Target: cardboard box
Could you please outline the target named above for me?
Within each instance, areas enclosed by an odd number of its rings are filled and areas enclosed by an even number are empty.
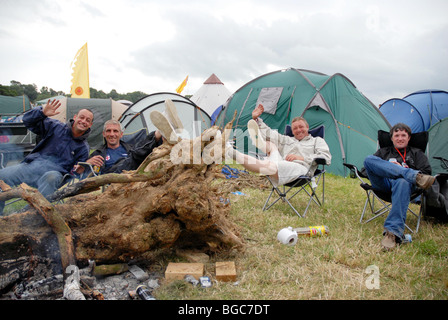
[[[216,280],[221,281],[227,282],[230,281],[235,281],[237,280],[235,263],[233,261],[231,262],[216,262],[215,269]]]
[[[170,262],[167,267],[165,274],[165,280],[183,280],[186,275],[190,275],[194,276],[198,280],[204,273],[204,263],[172,263]]]

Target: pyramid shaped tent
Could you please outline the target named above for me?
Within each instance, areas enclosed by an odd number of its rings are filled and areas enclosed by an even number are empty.
[[[191,97],[191,101],[193,102],[206,112],[210,117],[215,110],[219,107],[224,104],[231,95],[230,92],[216,75],[212,74],[203,84],[195,94]]]
[[[237,148],[246,152],[255,151],[248,138],[247,129],[247,123],[251,118],[252,111],[260,103],[264,104],[265,110],[261,117],[269,127],[284,133],[286,125],[296,116],[304,116],[309,123],[310,129],[321,125],[325,125],[325,139],[329,146],[332,154],[332,164],[328,167],[328,171],[335,174],[344,176],[349,174],[343,165],[344,162],[355,164],[361,169],[365,157],[375,152],[377,148],[377,130],[389,130],[390,126],[388,122],[375,106],[358,90],[350,80],[340,73],[329,76],[319,72],[290,68],[285,70],[281,70],[263,75],[249,82],[239,89],[228,99],[216,121],[216,125],[222,127],[232,119],[236,111],[236,117],[233,128],[233,133]]]

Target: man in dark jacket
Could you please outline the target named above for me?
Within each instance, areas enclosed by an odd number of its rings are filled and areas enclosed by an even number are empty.
[[[138,142],[134,145],[130,145],[122,140],[123,134],[121,123],[115,120],[109,120],[105,122],[103,129],[103,135],[105,142],[101,148],[94,151],[86,162],[99,169],[99,174],[112,173],[120,173],[124,170],[135,170],[152,151],[155,148],[159,146],[163,143],[162,137],[159,131],[154,131],[148,134],[144,140]],[[85,169],[77,167],[77,172],[80,173]]]
[[[406,124],[398,123],[391,128],[390,134],[393,146],[381,148],[373,155],[365,158],[364,165],[366,172],[374,190],[392,192],[392,206],[384,225],[384,235],[382,244],[385,249],[391,249],[403,240],[406,217],[411,195],[416,188],[429,189],[434,182],[435,177],[431,176],[431,168],[428,159],[422,150],[408,146],[411,136],[411,130]]]
[[[49,118],[60,113],[58,110],[61,104],[59,100],[50,101],[42,108],[35,108],[24,114],[23,118],[23,122],[28,129],[41,137],[41,140],[28,156],[19,164],[5,168],[0,170],[0,180],[11,186],[16,186],[23,182],[38,189],[45,196],[50,195],[60,187],[64,174],[69,172],[77,162],[87,161],[89,153],[89,146],[87,142],[87,138],[90,132],[94,117],[92,111],[85,109],[80,110],[73,118],[70,122],[65,124],[57,120]],[[3,212],[4,202],[0,202],[0,215]]]

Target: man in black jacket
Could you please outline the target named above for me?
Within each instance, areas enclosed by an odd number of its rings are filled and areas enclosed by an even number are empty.
[[[391,128],[390,134],[393,146],[381,148],[373,155],[366,157],[364,164],[368,177],[374,190],[392,192],[392,206],[384,225],[384,235],[382,244],[385,249],[392,249],[403,239],[407,210],[412,192],[418,187],[424,189],[429,189],[434,182],[435,177],[431,176],[431,168],[428,159],[422,150],[408,146],[411,136],[411,130],[406,124],[398,123]]]
[[[120,173],[124,170],[135,170],[152,151],[163,143],[162,136],[158,130],[150,132],[143,141],[140,141],[134,145],[130,145],[122,140],[123,134],[121,123],[115,120],[109,120],[105,122],[103,129],[103,136],[106,142],[104,144],[101,148],[94,151],[86,162],[99,169],[99,174],[112,173]],[[78,167],[76,172],[80,173],[84,170],[82,167]]]

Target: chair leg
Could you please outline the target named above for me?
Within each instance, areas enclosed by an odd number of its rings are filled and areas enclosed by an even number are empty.
[[[383,200],[376,196],[373,192],[369,190],[370,191],[366,191],[366,201],[361,215],[360,222],[361,223],[365,224],[389,212],[390,208],[392,204],[384,202]],[[416,226],[414,230],[412,229],[405,222],[405,228],[412,233],[416,233],[418,232],[425,204],[424,200],[426,200],[424,196],[422,196],[422,202],[420,206],[419,213],[415,213],[409,206],[407,211],[416,217],[417,221]],[[366,220],[364,220],[365,214],[368,207],[373,215],[374,216]],[[382,205],[382,208],[375,210],[375,200],[379,201]]]
[[[294,212],[300,217],[302,217],[302,216],[294,207],[286,197],[285,187],[283,185],[283,192],[281,192],[279,188],[275,186],[273,186],[269,195],[263,207],[263,211],[265,211],[269,209],[276,203],[280,200],[287,203]],[[278,195],[277,199],[275,200],[269,205],[268,204],[274,192]],[[291,189],[289,187],[288,191]]]
[[[324,202],[324,192],[325,186],[323,185],[322,194],[322,201],[319,196],[313,188],[310,181],[300,186],[290,186],[286,191],[286,186],[281,186],[283,189],[283,193],[278,187],[273,184],[271,180],[267,177],[270,182],[272,186],[270,194],[265,202],[262,210],[265,211],[272,207],[276,203],[280,200],[287,203],[296,214],[300,217],[305,217],[306,214],[313,200],[318,206],[322,206]],[[309,199],[305,210],[303,214],[300,214],[290,201],[292,198],[303,190],[308,195]],[[318,177],[317,182],[318,186],[322,177],[322,183],[325,183],[324,173]],[[294,188],[299,188],[291,196],[287,198],[287,194]],[[269,203],[274,193],[279,197],[270,204]],[[305,188],[309,185],[310,191]]]
[[[308,203],[306,208],[303,214],[303,216],[305,216],[311,203],[311,201],[313,201],[320,206],[321,206],[321,203],[318,197],[314,191],[311,186],[310,186],[312,194],[310,195]]]
[[[411,208],[408,207],[408,212],[415,216],[417,220],[416,225],[414,230],[410,228],[406,223],[405,225],[406,229],[407,229],[412,233],[416,234],[418,232],[420,225],[421,219],[424,213],[424,211],[423,213],[426,204],[426,200],[424,196],[422,196],[422,198],[418,214],[414,212]]]
[[[417,219],[417,225],[415,231],[415,233],[417,233],[419,229],[422,216],[424,216],[426,212],[425,213],[426,207],[426,196],[424,195],[421,196],[421,201],[419,213]]]
[[[271,191],[266,201],[265,202],[265,203],[262,210],[264,211],[270,208],[272,206],[271,204],[268,208],[267,205],[272,195],[275,190],[274,186],[271,190]]]
[[[283,191],[282,193],[278,187],[273,185],[271,181],[272,187],[270,194],[267,199],[263,207],[263,211],[267,210],[280,200],[284,201],[283,202],[287,201],[286,196],[285,188],[283,185]],[[273,201],[270,205],[268,205],[269,201],[271,198],[274,192],[277,194],[277,199]]]
[[[325,171],[322,175],[322,204],[326,203],[325,202]],[[318,183],[319,185],[319,181],[321,177],[319,176]]]
[[[366,197],[367,197],[360,220],[360,223],[367,223],[383,215],[388,212],[391,205],[386,203],[376,196],[373,192],[369,190],[370,191],[366,191]],[[367,205],[369,207],[371,212],[374,216],[370,218],[364,221],[363,221],[365,213],[367,209]],[[375,200],[377,200],[381,203],[383,207],[377,210],[375,210]]]

